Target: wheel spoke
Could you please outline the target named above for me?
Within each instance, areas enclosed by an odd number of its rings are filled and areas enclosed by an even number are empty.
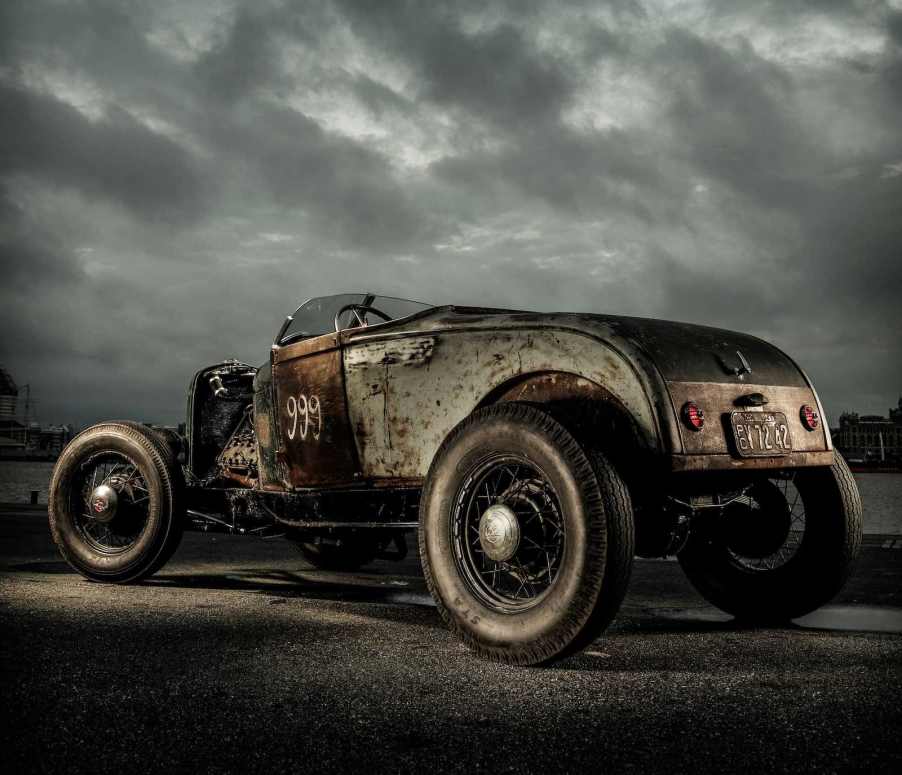
[[[151,498],[149,488],[136,462],[122,453],[109,451],[98,453],[84,462],[79,469],[80,483],[74,488],[72,504],[80,502],[81,507],[73,509],[75,525],[90,545],[98,551],[109,554],[124,551],[136,543],[147,525]],[[108,485],[116,492],[118,499],[113,511],[107,515],[93,513],[93,494],[99,485]]]
[[[743,496],[743,502],[748,511],[746,519],[757,520],[773,519],[778,520],[787,519],[786,532],[781,544],[768,554],[757,557],[745,556],[730,548],[729,553],[735,563],[750,570],[770,571],[780,567],[792,560],[802,542],[806,527],[806,517],[804,500],[793,476],[767,480],[761,485],[752,485]],[[786,509],[781,513],[773,513],[773,509]],[[782,507],[774,499],[774,497],[782,499]],[[768,493],[767,486],[772,488]]]
[[[564,545],[565,537],[561,508],[556,493],[547,478],[532,464],[519,459],[499,456],[471,474],[455,498],[452,537],[457,546],[454,557],[470,586],[484,604],[498,610],[518,610],[532,606],[556,580]],[[516,534],[508,534],[510,555],[503,560],[492,559],[499,548],[496,544],[483,543],[480,527],[488,509],[495,506],[506,507],[508,516],[516,524]]]

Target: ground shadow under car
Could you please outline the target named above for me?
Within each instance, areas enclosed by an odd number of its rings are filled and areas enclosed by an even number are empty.
[[[443,627],[421,575],[392,575],[374,568],[374,572],[340,573],[307,568],[285,569],[242,567],[225,571],[161,573],[140,583],[145,587],[237,591],[266,596],[272,605],[303,599],[367,606],[362,615],[416,626]],[[753,636],[765,631],[747,626],[707,605],[659,605],[649,605],[645,595],[628,595],[619,615],[605,636],[665,636],[679,634],[745,633]],[[877,632],[902,633],[902,613],[899,609],[873,606],[828,606],[795,624],[765,630],[787,636],[808,631],[839,634]],[[35,561],[12,566],[9,570],[39,574],[75,574],[66,563],[59,561]],[[611,667],[591,660],[582,668],[607,670]]]

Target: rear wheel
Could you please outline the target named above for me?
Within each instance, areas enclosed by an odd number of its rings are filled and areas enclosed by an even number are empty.
[[[504,404],[479,410],[455,428],[439,450],[428,474],[421,501],[420,551],[426,582],[446,623],[477,653],[493,660],[521,665],[545,663],[571,655],[593,641],[614,617],[625,593],[633,554],[633,517],[628,491],[605,457],[586,453],[563,426],[541,410],[528,405]]]
[[[678,558],[690,581],[707,600],[722,610],[750,623],[782,623],[809,613],[832,599],[842,588],[852,568],[861,544],[861,502],[855,481],[844,460],[838,455],[830,468],[800,469],[786,478],[763,480],[754,484],[717,519],[694,530]]]
[[[79,434],[64,450],[55,467],[51,482],[48,512],[52,536],[61,554],[75,570],[92,580],[120,583],[134,582],[152,574],[171,556],[180,541],[183,527],[181,482],[176,472],[177,465],[165,446],[151,430],[133,423],[116,422],[96,425]]]

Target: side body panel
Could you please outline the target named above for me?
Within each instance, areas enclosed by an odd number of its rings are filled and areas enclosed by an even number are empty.
[[[485,330],[467,327],[415,331],[401,335],[357,335],[349,338],[343,353],[350,419],[364,478],[423,479],[438,448],[452,428],[478,407],[488,395],[522,375],[556,372],[570,375],[605,388],[632,416],[647,447],[659,448],[660,436],[656,415],[640,374],[631,362],[613,347],[581,332],[546,326],[523,325]]]
[[[260,484],[261,489],[271,491],[280,491],[284,489],[284,474],[282,466],[277,457],[278,439],[275,408],[273,404],[272,364],[267,364],[259,369],[254,380],[254,427],[258,453]]]
[[[794,454],[780,458],[741,459],[732,448],[727,418],[747,392],[765,393],[771,408],[797,423],[801,403],[818,404],[813,388],[792,360],[771,345],[744,334],[662,321],[565,313],[546,314],[459,307],[439,307],[404,319],[296,342],[273,351],[273,423],[259,435],[269,433],[273,459],[263,466],[282,480],[263,474],[265,489],[346,486],[362,479],[381,486],[415,485],[423,479],[438,448],[452,428],[479,406],[499,400],[611,400],[632,418],[640,447],[668,462],[673,470],[756,469],[830,464],[832,454],[827,434],[793,427]],[[701,434],[691,434],[679,420],[681,405],[691,398],[703,403],[710,422]]]
[[[347,484],[354,481],[360,471],[348,417],[341,355],[337,334],[328,334],[277,348],[273,353],[274,413],[278,443],[276,455],[284,470],[285,486],[289,489]]]

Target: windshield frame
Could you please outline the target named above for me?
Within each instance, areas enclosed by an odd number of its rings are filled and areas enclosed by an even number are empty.
[[[292,323],[299,312],[310,303],[317,300],[341,296],[359,296],[363,298],[360,306],[372,306],[374,300],[381,298],[421,305],[422,309],[414,311],[406,315],[386,321],[369,324],[367,328],[390,324],[427,311],[434,308],[433,304],[414,300],[374,293],[370,291],[365,292],[328,294],[324,296],[309,297],[297,307],[293,313],[287,316],[278,331],[273,341],[273,349],[300,341],[306,340],[335,333],[334,331],[329,331],[318,334],[304,335],[300,332],[286,335]],[[352,328],[364,328],[356,326]]]

